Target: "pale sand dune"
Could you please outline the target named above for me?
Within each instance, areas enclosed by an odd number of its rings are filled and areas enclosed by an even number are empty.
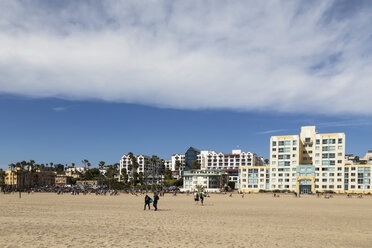
[[[213,195],[205,200],[205,206],[195,206],[191,195],[165,196],[159,200],[159,212],[143,211],[143,198],[129,195],[111,196],[80,195],[76,196],[39,193],[32,195],[23,195],[21,200],[17,195],[0,195],[0,247],[372,247],[372,197],[346,199],[346,196],[338,196],[332,199],[317,198],[308,196],[299,199],[289,195],[274,198],[270,195],[248,195],[243,199],[236,194],[231,198],[226,195]]]

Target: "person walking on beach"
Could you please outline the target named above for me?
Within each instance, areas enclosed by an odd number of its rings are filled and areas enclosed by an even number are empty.
[[[199,194],[197,190],[194,194],[194,200],[196,204],[197,206],[198,204],[199,198]]]
[[[150,201],[151,199],[146,193],[145,200],[144,210],[146,210],[146,206],[148,206],[149,211],[150,209]]]
[[[201,204],[203,207],[204,197],[204,193],[203,190],[200,194],[200,198]]]
[[[159,195],[158,197],[157,193],[154,193],[153,202],[153,206],[155,209],[156,212],[157,210],[157,204],[159,199]]]

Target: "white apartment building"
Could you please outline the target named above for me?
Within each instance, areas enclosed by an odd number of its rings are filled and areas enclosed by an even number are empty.
[[[239,167],[244,166],[263,166],[263,161],[256,154],[249,152],[244,152],[240,149],[236,150],[232,150],[231,154],[218,153],[214,151],[201,151],[197,158],[202,170],[222,170],[229,173],[229,182],[234,182],[235,186],[235,189],[238,189],[240,184],[238,171]]]
[[[183,176],[183,188],[180,190],[184,192],[189,191],[193,191],[198,189],[198,187],[202,187],[204,191],[209,192],[218,192],[227,186],[228,180],[228,173],[222,171],[210,170],[191,170],[189,171],[184,171]]]
[[[150,157],[145,155],[141,155],[135,156],[136,161],[138,164],[138,168],[134,168],[133,166],[133,162],[130,156],[128,155],[123,155],[120,161],[120,175],[122,175],[123,171],[123,169],[125,169],[128,176],[128,181],[131,181],[133,178],[133,173],[136,172],[144,177],[144,183],[146,183],[150,184],[153,182],[157,184],[160,183],[161,177],[161,165],[160,161],[155,162],[157,163],[152,163]]]
[[[181,178],[183,170],[184,170],[185,166],[185,155],[183,154],[173,154],[171,158],[171,169],[173,177],[174,177],[177,179]]]
[[[172,160],[164,160],[164,169],[168,170],[172,170]]]

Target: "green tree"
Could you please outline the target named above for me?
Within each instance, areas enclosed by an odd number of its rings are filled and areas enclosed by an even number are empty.
[[[173,179],[172,172],[171,170],[167,169],[165,169],[162,173],[163,177],[164,175],[164,180],[168,180]]]
[[[93,169],[89,169],[85,172],[84,176],[85,180],[95,180],[99,178],[100,176],[100,172],[98,168],[91,168]]]
[[[191,165],[191,169],[196,170],[201,168],[201,167],[200,163],[196,160],[195,159]]]
[[[87,165],[87,163],[90,162],[86,159],[85,159],[81,161],[84,165],[85,169]]]

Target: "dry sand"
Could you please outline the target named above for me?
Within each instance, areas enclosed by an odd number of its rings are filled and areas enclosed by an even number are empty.
[[[271,195],[257,194],[246,195],[244,199],[237,195],[230,197],[226,195],[213,195],[205,200],[205,206],[195,206],[191,195],[166,196],[159,199],[159,212],[143,210],[143,197],[123,194],[119,196],[71,195],[59,195],[48,193],[38,193],[31,195],[24,194],[20,200],[17,195],[0,195],[0,247],[372,247],[372,197],[346,199],[345,195],[327,199],[308,196],[299,199],[287,194],[275,199]]]

